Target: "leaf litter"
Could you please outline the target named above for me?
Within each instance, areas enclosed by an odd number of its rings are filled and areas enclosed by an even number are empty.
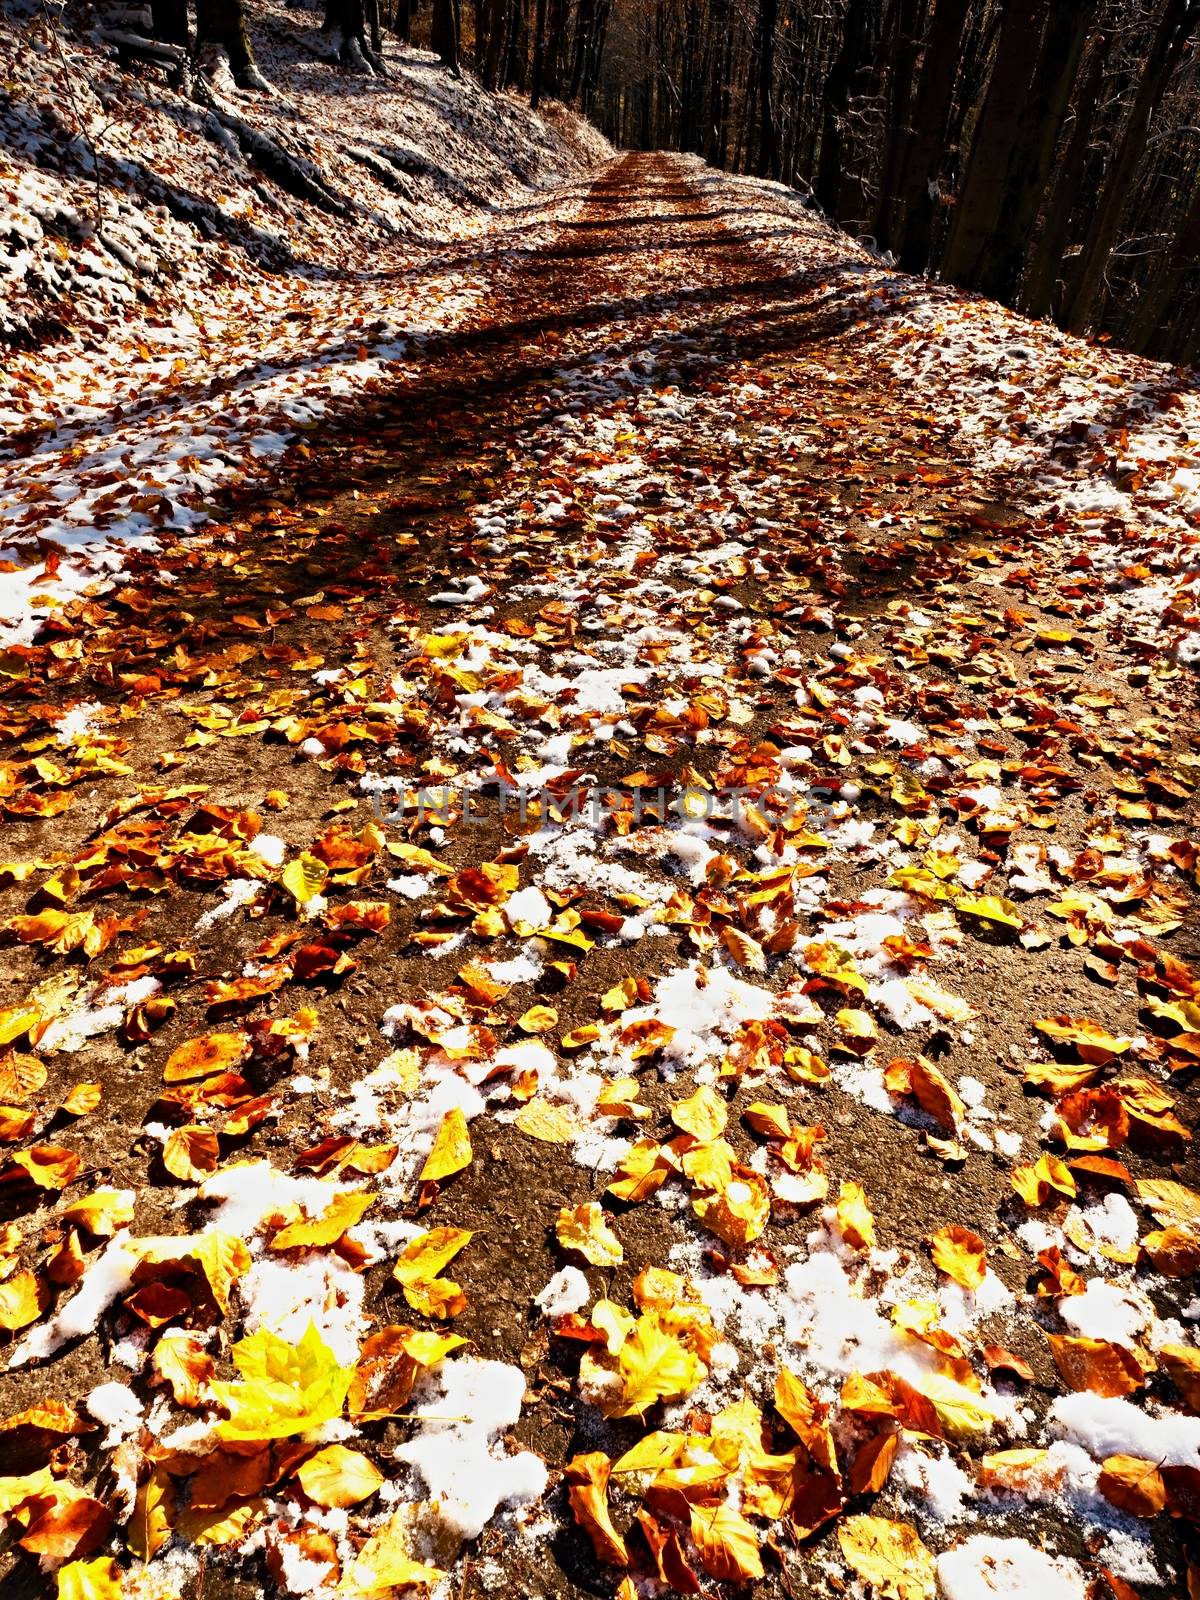
[[[1198,1013],[1194,734],[1179,708],[1191,651],[1189,468],[1155,449],[1195,420],[1168,373],[1019,324],[1038,378],[985,384],[979,372],[1018,319],[890,273],[771,188],[720,178],[686,158],[626,158],[546,208],[552,249],[490,263],[462,344],[435,348],[266,491],[251,483],[209,510],[214,536],[130,552],[110,588],[61,602],[5,659],[8,980],[3,1012],[4,1280],[14,1471],[0,1485],[17,1561],[72,1598],[188,1591],[216,1571],[306,1593],[611,1592],[865,1592],[904,1599],[1184,1592],[1200,1462],[1195,1326],[1200,1204],[1189,1170]],[[1046,443],[1098,373],[1135,385],[1140,433],[1051,458]],[[576,261],[577,224],[603,248]],[[1141,474],[1108,476],[1136,445]],[[1005,434],[1018,404],[1037,424]]]

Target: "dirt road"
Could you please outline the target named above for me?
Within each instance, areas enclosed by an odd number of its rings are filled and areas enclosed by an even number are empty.
[[[1106,1405],[1179,1406],[1168,1349],[1194,1340],[1190,1245],[1145,1236],[1185,1221],[1174,1190],[1148,1215],[1138,1179],[1187,1179],[1197,858],[1180,847],[1196,759],[1136,646],[1103,626],[1065,533],[1025,512],[964,456],[952,417],[917,403],[873,356],[854,260],[795,267],[769,214],[687,159],[629,156],[569,198],[551,243],[524,244],[521,216],[503,218],[484,263],[493,291],[464,327],[415,349],[397,386],[288,453],[278,482],[222,506],[215,534],[134,559],[116,589],[70,611],[7,665],[6,990],[11,1148],[62,1151],[8,1170],[14,1259],[41,1284],[33,1326],[15,1327],[6,1412],[125,1383],[133,1412],[102,1396],[56,1461],[104,1510],[86,1557],[133,1545],[135,1485],[170,1482],[175,1536],[123,1591],[253,1592],[350,1569],[364,1537],[407,1505],[413,1557],[452,1569],[455,1596],[609,1594],[628,1571],[756,1579],[756,1594],[824,1593],[848,1575],[842,1534],[864,1514],[916,1527],[952,1596],[971,1535],[1032,1541],[1027,1580],[1068,1597],[1106,1566],[1154,1596],[1183,1581],[1177,1523],[1118,1512],[1101,1490],[1088,1361],[1104,1364]],[[230,1378],[229,1344],[264,1328],[295,1344],[311,1320],[343,1367],[379,1327],[438,1328],[470,1341],[434,1366],[389,1347],[390,1416],[321,1426],[374,1461],[390,1490],[334,1513],[297,1484],[301,1430],[167,1447],[174,1427],[220,1415],[206,1382]],[[87,1192],[133,1191],[118,1239],[225,1232],[244,1242],[223,1289],[184,1247],[115,1274],[106,1234],[62,1214]],[[654,1428],[692,1436],[664,1481],[628,1468],[609,1483],[616,1540],[575,1525],[562,1472],[571,1458],[619,1457]],[[276,1243],[344,1189],[371,1197],[364,1219]],[[193,1353],[200,1388],[163,1378],[162,1340]],[[499,1362],[525,1382],[518,1417],[488,1410],[504,1376]],[[805,1422],[778,1398],[784,1368],[812,1391]],[[412,1422],[467,1392],[472,1422]],[[41,1593],[33,1557],[18,1554],[12,1593]],[[80,1083],[99,1086],[94,1110],[58,1109]],[[81,1327],[63,1310],[105,1278]],[[1014,1447],[1048,1455],[984,1467],[983,1457]]]

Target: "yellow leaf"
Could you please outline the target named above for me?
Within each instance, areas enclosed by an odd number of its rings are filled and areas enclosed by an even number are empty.
[[[693,1194],[692,1208],[703,1224],[727,1244],[736,1247],[745,1245],[762,1236],[770,1217],[770,1195],[764,1180],[750,1168],[739,1166],[731,1170],[729,1181],[714,1192]]]
[[[1138,1179],[1135,1186],[1139,1198],[1151,1211],[1159,1222],[1186,1227],[1200,1225],[1200,1194],[1177,1181],[1163,1179]]]
[[[671,1118],[675,1126],[703,1143],[711,1142],[723,1134],[728,1118],[728,1109],[724,1100],[709,1086],[701,1085],[689,1098],[675,1104],[671,1107]]]
[[[305,907],[325,889],[329,876],[329,869],[326,863],[309,853],[305,852],[288,864],[281,876],[281,882],[301,908]]]
[[[1161,1512],[1166,1504],[1166,1488],[1159,1464],[1152,1460],[1120,1454],[1105,1458],[1097,1484],[1098,1490],[1111,1504],[1135,1516],[1150,1518]]]
[[[514,1125],[523,1133],[542,1142],[557,1144],[571,1143],[579,1136],[580,1130],[574,1115],[569,1106],[554,1104],[540,1097],[535,1097],[522,1106],[514,1120]]]
[[[25,1004],[0,1012],[0,1045],[6,1045],[20,1037],[39,1021],[41,1013],[38,1007]]]
[[[219,1141],[214,1131],[197,1125],[188,1125],[171,1131],[163,1146],[162,1161],[167,1172],[184,1182],[197,1183],[216,1170],[219,1160]]]
[[[638,1203],[647,1199],[660,1187],[673,1170],[659,1145],[649,1138],[635,1141],[618,1161],[615,1178],[607,1187],[605,1192],[626,1203]]]
[[[15,1331],[27,1326],[38,1318],[48,1307],[51,1297],[48,1286],[32,1270],[22,1270],[0,1285],[0,1329]]]
[[[219,1438],[238,1441],[256,1441],[305,1433],[340,1414],[354,1369],[341,1366],[312,1323],[296,1346],[265,1328],[234,1344],[230,1353],[241,1376],[241,1382],[211,1382],[213,1397],[231,1414],[215,1426]]]
[[[853,1249],[868,1250],[874,1248],[876,1240],[874,1218],[869,1208],[864,1191],[860,1185],[851,1181],[845,1181],[841,1185],[836,1208],[837,1225],[846,1241]]]
[[[445,1114],[432,1148],[419,1175],[420,1182],[439,1182],[466,1168],[471,1162],[473,1153],[466,1118],[461,1108],[456,1106]]]
[[[32,1497],[54,1499],[56,1494],[56,1478],[49,1468],[45,1467],[21,1476],[0,1476],[0,1515],[6,1516]]]
[[[721,943],[738,964],[754,972],[764,972],[766,968],[766,961],[763,949],[758,941],[741,930],[728,925],[721,932]]]
[[[986,1258],[984,1241],[973,1232],[957,1225],[948,1225],[939,1230],[930,1240],[933,1264],[959,1285],[973,1292],[981,1286],[986,1276]]]
[[[764,1570],[759,1552],[758,1536],[752,1525],[731,1504],[723,1503],[714,1508],[692,1506],[690,1512],[690,1532],[704,1569],[715,1579],[739,1583],[762,1578]]]
[[[325,1211],[317,1218],[294,1222],[280,1229],[270,1240],[270,1249],[277,1251],[300,1247],[315,1248],[332,1246],[350,1228],[357,1224],[374,1203],[375,1197],[359,1191],[341,1191],[334,1193]]]
[[[845,1518],[838,1526],[839,1543],[845,1560],[884,1600],[932,1600],[937,1591],[935,1559],[915,1530],[908,1524],[865,1515]]]
[[[789,1139],[791,1129],[790,1117],[785,1106],[756,1102],[747,1107],[743,1113],[745,1120],[754,1131],[767,1138]]]
[[[604,1407],[606,1414],[613,1417],[641,1416],[657,1400],[685,1396],[707,1377],[707,1368],[680,1341],[665,1330],[661,1313],[650,1312],[643,1315],[621,1346],[617,1358],[623,1388],[614,1403],[607,1401]]]
[[[1027,1205],[1034,1207],[1044,1204],[1052,1190],[1072,1199],[1077,1191],[1076,1181],[1070,1169],[1057,1157],[1044,1152],[1033,1165],[1014,1167],[1010,1174],[1010,1181],[1014,1190]]]
[[[558,1011],[553,1007],[535,1003],[518,1019],[517,1026],[524,1032],[530,1034],[542,1034],[551,1030],[558,1024]]]
[[[91,1112],[99,1105],[102,1095],[102,1085],[98,1082],[82,1082],[74,1085],[63,1101],[62,1110],[69,1115],[80,1116]]]
[[[401,1285],[408,1304],[422,1314],[442,1319],[458,1315],[466,1306],[466,1298],[458,1284],[437,1277],[454,1256],[466,1246],[472,1236],[471,1231],[447,1227],[439,1227],[418,1236],[409,1243],[394,1268],[393,1276]]]
[[[612,1014],[619,1014],[635,1004],[639,995],[637,978],[627,977],[611,988],[600,998],[599,1005],[602,1011]]]
[[[1129,1050],[1132,1040],[1112,1036],[1100,1025],[1088,1019],[1062,1015],[1035,1021],[1034,1027],[1053,1042],[1073,1046],[1083,1062],[1102,1066]]]
[[[185,1540],[201,1546],[225,1547],[242,1541],[252,1528],[263,1519],[265,1508],[260,1500],[218,1509],[196,1509],[189,1507],[180,1514],[176,1528]]]
[[[1124,1346],[1104,1340],[1047,1333],[1046,1337],[1058,1371],[1069,1388],[1077,1392],[1088,1391],[1108,1398],[1123,1397],[1136,1392],[1146,1382],[1146,1371],[1133,1351]]]
[[[102,1556],[91,1560],[72,1561],[61,1567],[57,1575],[57,1600],[120,1600],[122,1589],[120,1568],[114,1558]]]
[[[148,1562],[170,1538],[176,1503],[174,1486],[170,1477],[162,1467],[154,1467],[150,1477],[139,1487],[133,1515],[128,1525],[127,1542],[130,1550],[141,1562]]]
[[[916,1387],[933,1406],[946,1433],[954,1439],[971,1440],[990,1431],[996,1420],[994,1409],[989,1407],[980,1394],[951,1378],[934,1373],[923,1376]]]
[[[629,1564],[629,1555],[624,1540],[612,1523],[607,1498],[607,1486],[612,1467],[610,1459],[602,1451],[576,1456],[567,1463],[566,1474],[570,1504],[577,1524],[587,1532],[598,1560],[607,1564],[625,1567]]]
[[[1200,1351],[1186,1346],[1172,1344],[1161,1346],[1158,1351],[1159,1357],[1172,1382],[1181,1395],[1188,1410],[1195,1414],[1200,1414]]]
[[[1025,925],[1016,904],[1006,898],[996,895],[971,896],[965,895],[958,898],[955,903],[955,911],[974,917],[1020,930]]]
[[[163,1072],[164,1082],[171,1083],[190,1081],[226,1071],[240,1063],[249,1052],[249,1041],[244,1035],[218,1032],[187,1041],[172,1052],[165,1063]]]
[[[556,1223],[556,1238],[564,1250],[575,1251],[591,1264],[599,1267],[614,1266],[624,1261],[624,1253],[621,1243],[609,1226],[602,1208],[598,1202],[586,1202],[573,1209],[566,1207],[561,1208]]]
[[[357,1504],[374,1494],[384,1477],[365,1454],[334,1443],[319,1451],[300,1466],[296,1474],[306,1495],[318,1505],[325,1508],[346,1508]]]
[[[411,1526],[411,1511],[402,1508],[373,1533],[342,1577],[338,1592],[353,1596],[380,1595],[393,1589],[412,1586],[431,1587],[446,1575],[440,1570],[413,1560],[408,1549]]]

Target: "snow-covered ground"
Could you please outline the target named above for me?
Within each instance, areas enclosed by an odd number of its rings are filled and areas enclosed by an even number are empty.
[[[153,547],[157,532],[195,530],[207,519],[200,503],[221,484],[268,468],[297,435],[393,376],[415,338],[453,326],[477,300],[484,283],[471,260],[503,243],[507,208],[583,172],[611,152],[594,130],[559,105],[540,115],[515,98],[485,94],[470,76],[454,79],[429,54],[388,44],[389,79],[348,75],[323,58],[318,16],[269,1],[251,7],[253,43],[273,93],[222,91],[230,110],[321,172],[336,210],[296,199],[265,179],[203,107],[169,90],[157,71],[123,71],[69,8],[66,28],[11,7],[0,13],[0,52],[10,66],[0,97],[0,340],[12,344],[0,372],[0,419],[9,438],[0,457],[0,636],[9,644],[31,639],[48,609],[119,569],[124,549]]]
[[[714,176],[707,180],[738,196],[744,209],[730,224],[751,242],[799,272],[829,272],[829,299],[845,328],[867,324],[876,360],[908,383],[913,406],[954,420],[964,459],[1003,490],[1005,509],[1015,514],[1052,514],[1074,544],[1079,570],[1097,569],[1107,583],[1109,612],[1120,627],[1145,634],[1157,654],[1165,642],[1180,664],[1200,670],[1200,397],[1195,374],[1068,335],[1049,322],[1035,322],[989,300],[899,272],[828,224],[782,184]]]

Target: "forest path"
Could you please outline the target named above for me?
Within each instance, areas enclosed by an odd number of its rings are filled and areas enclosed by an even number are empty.
[[[975,1531],[1032,1538],[1087,1564],[1104,1543],[1084,1449],[1056,1464],[1056,1492],[975,1497],[985,1452],[1072,1435],[1029,1278],[1052,1244],[1127,1297],[1131,1343],[1179,1310],[1178,1284],[1137,1282],[1133,1177],[1170,1174],[1184,1147],[1160,1058],[1141,1044],[1140,1086],[1086,1096],[1142,1030],[1135,973],[1154,966],[1156,939],[1195,955],[1194,891],[1114,836],[1127,775],[1103,741],[1146,713],[1122,650],[1102,634],[1060,638],[1066,551],[977,482],[948,421],[912,406],[843,311],[861,268],[780,266],[768,218],[744,227],[735,187],[684,158],[627,155],[568,200],[553,238],[526,245],[515,215],[482,261],[491,291],[458,329],[423,341],[398,385],[288,458],[286,475],[227,504],[215,534],[132,560],[124,584],[32,657],[11,711],[16,738],[70,770],[27,777],[48,811],[11,819],[11,857],[72,859],[56,888],[10,872],[2,911],[16,921],[4,1004],[34,1003],[50,1108],[80,1079],[102,1085],[96,1110],[38,1118],[39,1136],[80,1157],[72,1181],[133,1189],[135,1237],[211,1227],[227,1194],[252,1258],[225,1314],[194,1283],[167,1320],[238,1336],[265,1325],[296,1341],[311,1318],[345,1363],[374,1323],[427,1325],[437,1298],[472,1347],[439,1370],[468,1373],[476,1357],[520,1369],[525,1403],[442,1462],[408,1451],[413,1423],[365,1420],[353,1432],[420,1523],[413,1548],[455,1570],[455,1595],[580,1596],[608,1589],[559,1476],[573,1454],[624,1451],[654,1425],[725,1441],[697,1483],[651,1495],[667,1561],[753,1576],[763,1547],[760,1594],[823,1593],[842,1564],[835,1532],[847,1510],[913,1522],[936,1553]],[[1069,1172],[1032,1235],[1011,1171],[1038,1158],[1047,1123],[1021,1067],[1046,1054],[1033,1023],[1066,1015],[1059,1053],[1091,1051],[1060,1079],[1080,1093],[1060,1126],[1123,1162]],[[139,1363],[159,1324],[133,1306],[104,1314],[100,1334],[6,1378],[12,1412],[47,1392],[82,1400],[121,1354],[140,1405],[155,1395]],[[247,1515],[199,1568],[205,1596],[258,1591],[260,1557],[238,1545],[261,1522],[269,1548],[288,1547],[295,1481],[227,1474],[230,1507]],[[322,1214],[295,1173],[317,1173],[373,1197],[368,1219],[347,1233],[272,1254],[279,1215]],[[470,1230],[450,1286],[402,1293],[390,1274],[407,1242],[433,1228]],[[803,1448],[769,1405],[785,1365],[832,1406],[839,1474],[821,1466],[821,1407]],[[1174,1563],[1173,1535],[1112,1514],[1128,1557]],[[32,1241],[65,1203],[50,1183],[11,1202]],[[935,1273],[927,1241],[947,1226],[972,1230],[989,1270],[972,1289],[977,1247],[963,1235]],[[1030,900],[1074,878],[1091,889],[1043,926]],[[224,1075],[188,1062],[188,1040],[232,1035]],[[329,1546],[344,1567],[378,1511],[369,1500]],[[444,1405],[486,1404],[503,1375],[488,1367]],[[553,1325],[533,1302],[566,1263],[590,1270],[561,1284]],[[746,1517],[709,1536],[736,1468]],[[79,1479],[94,1482],[108,1451],[90,1436],[75,1448]],[[541,1523],[536,1466],[498,1441],[511,1434],[551,1469]],[[604,1336],[575,1314],[597,1295],[615,1304]],[[623,1477],[611,1492],[623,1532],[641,1494]],[[437,1162],[467,1125],[474,1158]],[[871,1373],[876,1390],[847,1398],[845,1380]]]

